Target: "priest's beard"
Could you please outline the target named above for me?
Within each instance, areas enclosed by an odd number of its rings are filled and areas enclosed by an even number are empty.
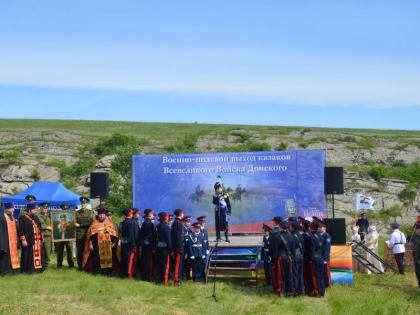
[[[105,221],[105,219],[103,218],[98,218],[98,221],[101,223]]]

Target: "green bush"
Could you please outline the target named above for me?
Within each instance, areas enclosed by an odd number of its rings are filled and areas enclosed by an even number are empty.
[[[23,161],[20,157],[21,152],[20,151],[15,149],[15,150],[5,152],[1,153],[0,158],[4,159],[5,164],[8,165],[23,165]]]
[[[417,191],[416,187],[412,184],[408,184],[398,195],[401,200],[411,202],[409,203],[413,202],[417,195]]]
[[[282,151],[287,150],[288,146],[288,144],[284,142],[281,142],[276,148],[277,151]]]
[[[349,142],[356,143],[357,141],[355,137],[351,136],[345,136],[345,137],[338,139],[345,142]]]
[[[244,143],[250,139],[250,135],[248,133],[244,132],[233,132],[231,133],[233,136],[237,136],[239,138],[235,141],[238,143]]]
[[[398,167],[403,168],[407,167],[407,163],[403,160],[397,160],[393,162],[392,166],[394,167]]]
[[[128,136],[120,133],[114,133],[111,137],[107,137],[103,138],[100,142],[98,142],[94,148],[94,152],[97,156],[101,157],[107,155],[113,154],[114,151],[116,147],[128,145],[136,143],[136,139],[132,136]]]
[[[41,179],[39,171],[35,168],[34,168],[32,172],[32,177],[36,183],[38,181]]]
[[[369,138],[367,137],[357,142],[358,146],[362,149],[369,149],[367,150],[374,148],[376,144],[376,142],[371,139],[373,138]]]

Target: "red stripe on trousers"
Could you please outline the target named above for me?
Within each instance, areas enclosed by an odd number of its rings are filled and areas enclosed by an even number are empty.
[[[331,262],[327,261],[327,268],[328,284],[328,288],[331,288],[331,280],[330,267],[330,263]]]
[[[277,275],[277,292],[280,297],[281,295],[282,288],[281,273],[281,257],[279,257],[277,263],[278,274]]]
[[[291,261],[290,266],[290,274],[292,278],[292,290],[294,296],[295,293],[295,286],[293,272],[293,264]]]
[[[276,272],[276,267],[274,266],[272,266],[272,280],[273,288],[276,292],[277,285]]]
[[[128,277],[131,281],[132,277],[132,268],[133,262],[135,251],[131,250],[130,255],[129,261],[128,272]]]
[[[180,263],[181,253],[177,252],[176,257],[175,273],[174,278],[174,282],[175,286],[178,286],[179,282],[179,269]]]
[[[313,284],[314,290],[314,296],[317,297],[318,297],[319,293],[319,291],[316,283],[316,279],[314,271],[314,268],[312,264],[310,264],[310,268],[311,276]]]
[[[168,284],[169,266],[170,268],[170,253],[168,253],[167,260],[166,268],[165,273],[164,282],[165,280],[165,286],[169,285]]]

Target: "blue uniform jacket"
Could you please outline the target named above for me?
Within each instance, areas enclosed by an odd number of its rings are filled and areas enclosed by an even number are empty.
[[[201,232],[200,232],[202,235],[204,244],[204,248],[203,248],[205,252],[206,256],[207,254],[207,253],[210,249],[210,247],[208,239],[208,233],[206,229],[205,228],[201,228]]]
[[[261,259],[265,262],[269,262],[269,258],[270,244],[270,237],[264,235],[263,238],[263,246],[261,255]]]
[[[323,258],[326,262],[330,261],[331,242],[331,236],[326,232],[322,234],[323,242]]]
[[[189,257],[195,257],[193,258],[201,257],[205,256],[204,243],[204,241],[202,233],[198,233],[192,232],[189,236]]]
[[[298,232],[294,232],[296,233],[292,233],[292,235],[294,242],[295,251],[294,253],[295,259],[298,259],[300,255],[302,258],[305,252],[305,244],[304,237]]]

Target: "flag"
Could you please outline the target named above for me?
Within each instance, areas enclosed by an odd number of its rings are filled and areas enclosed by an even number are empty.
[[[374,206],[373,205],[375,201],[374,200],[372,197],[367,196],[359,194],[356,194],[356,209],[359,210],[374,210]]]

